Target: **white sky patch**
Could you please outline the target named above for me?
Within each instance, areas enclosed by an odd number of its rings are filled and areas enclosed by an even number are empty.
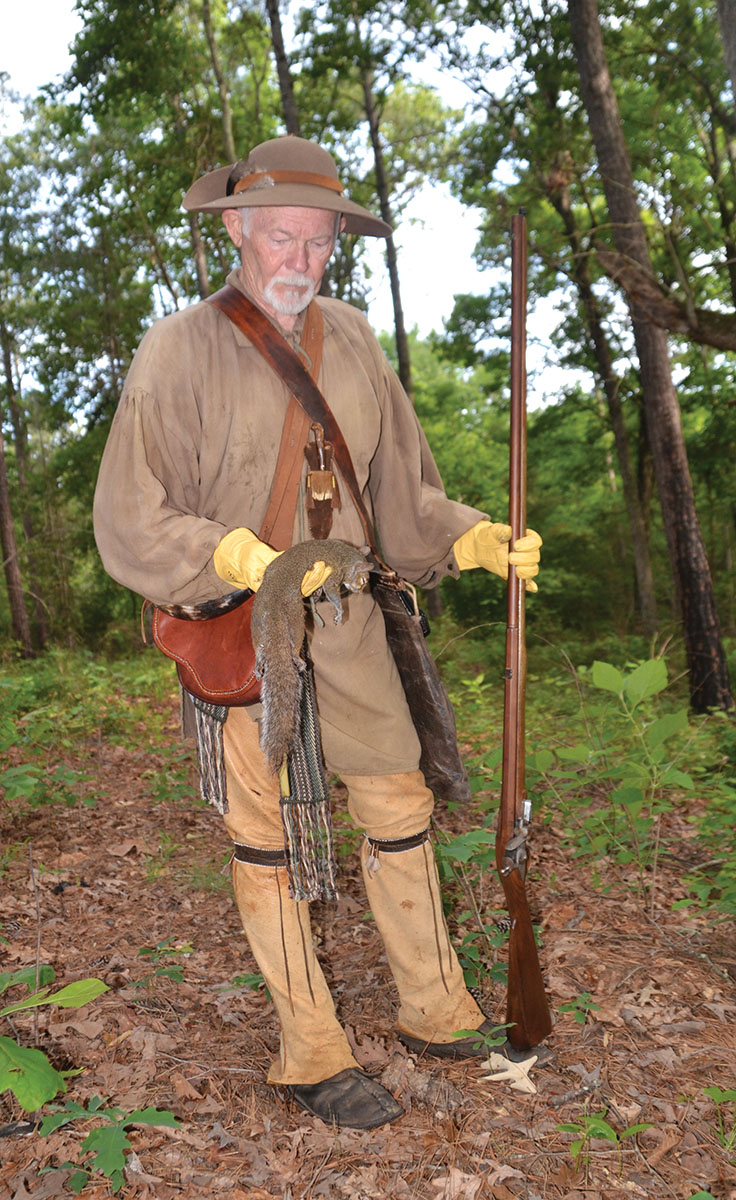
[[[410,330],[417,326],[420,337],[425,337],[433,330],[441,331],[443,322],[452,312],[454,295],[466,293],[483,294],[487,289],[488,272],[483,271],[472,261],[472,252],[476,242],[479,214],[462,206],[450,193],[448,185],[427,185],[409,204],[394,235],[399,257],[399,274],[405,325]],[[394,323],[392,302],[384,254],[383,239],[366,239],[373,286],[368,294],[370,319],[377,332],[392,332]]]
[[[73,8],[72,0],[21,0],[20,3],[5,6],[0,44],[0,71],[10,74],[10,86],[24,97],[34,94],[40,87],[58,79],[71,65],[69,46],[81,27],[81,20]]]

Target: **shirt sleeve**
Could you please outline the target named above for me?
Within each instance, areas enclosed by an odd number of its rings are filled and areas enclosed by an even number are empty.
[[[101,461],[94,502],[94,525],[96,541],[105,568],[114,579],[156,603],[197,603],[223,594],[229,589],[217,576],[212,563],[214,549],[230,527],[198,513],[200,498],[198,431],[202,423],[187,372],[166,361],[174,355],[176,340],[156,332],[156,325],[145,337],[133,362]]]

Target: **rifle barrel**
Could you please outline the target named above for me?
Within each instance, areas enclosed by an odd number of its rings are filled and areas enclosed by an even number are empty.
[[[507,593],[507,613],[502,790],[496,840],[496,860],[511,920],[506,1022],[508,1039],[517,1049],[530,1049],[547,1036],[553,1026],[544,988],[525,888],[527,861],[526,835],[530,811],[525,792],[525,700],[526,686],[525,589],[510,563]],[[526,219],[522,211],[512,217],[511,410],[509,476],[509,520],[512,544],[526,533],[526,349],[527,261]]]

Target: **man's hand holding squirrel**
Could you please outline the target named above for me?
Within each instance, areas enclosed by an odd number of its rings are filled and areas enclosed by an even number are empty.
[[[509,548],[512,530],[509,525],[482,520],[454,542],[453,549],[459,569],[463,570],[481,567],[498,575],[504,580],[508,578],[508,563],[513,564],[519,578],[524,580],[527,591],[535,593],[539,590],[533,577],[538,574],[540,555],[539,548],[543,542],[538,533],[530,529]]]
[[[261,585],[266,568],[280,553],[262,541],[249,529],[243,527],[232,531],[223,538],[214,551],[213,560],[216,572],[220,578],[238,588],[247,588],[255,592]],[[306,571],[300,584],[303,597],[309,596],[323,585],[332,572],[332,568],[328,566],[321,560],[316,560],[310,570]]]

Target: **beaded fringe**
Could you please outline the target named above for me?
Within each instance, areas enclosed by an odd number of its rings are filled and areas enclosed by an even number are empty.
[[[337,898],[336,872],[329,793],[322,763],[322,751],[316,707],[312,670],[310,663],[301,675],[300,722],[299,736],[287,761],[289,795],[281,795],[280,808],[284,834],[290,897],[296,900],[333,900]],[[201,797],[223,816],[228,812],[227,786],[224,756],[223,727],[229,711],[228,707],[209,704],[189,694],[194,711],[196,741]]]
[[[330,798],[322,763],[322,752],[316,708],[312,670],[309,663],[301,675],[300,720],[299,736],[287,761],[289,794],[281,797],[281,815],[284,831],[290,896],[295,900],[333,900],[337,898],[336,871],[332,831]]]
[[[227,707],[207,703],[194,696],[190,696],[194,710],[196,726],[196,743],[200,782],[200,794],[205,801],[213,806],[222,816],[228,812],[227,786],[224,753],[223,727],[229,711]]]

